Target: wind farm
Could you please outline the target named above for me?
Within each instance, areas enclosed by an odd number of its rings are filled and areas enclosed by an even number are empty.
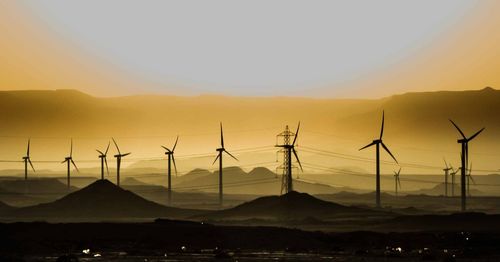
[[[328,145],[329,138],[323,136],[319,147],[309,138],[317,135],[311,131],[306,118],[298,123],[294,133],[286,125],[284,131],[278,133],[275,144],[242,147],[233,142],[236,132],[230,130],[229,138],[235,149],[227,149],[227,135],[220,121],[219,126],[216,153],[186,152],[185,149],[193,139],[190,133],[170,136],[173,142],[171,147],[161,145],[161,138],[152,137],[168,158],[161,157],[156,150],[136,158],[125,158],[131,153],[122,153],[115,136],[126,142],[126,147],[141,152],[142,144],[134,146],[126,136],[116,135],[95,139],[97,143],[79,143],[76,149],[71,138],[69,154],[64,161],[66,174],[51,165],[60,162],[39,156],[32,160],[30,149],[33,140],[42,145],[45,139],[35,136],[30,137],[24,161],[25,167],[20,177],[4,175],[0,177],[1,201],[8,206],[0,211],[2,221],[39,221],[74,223],[100,223],[104,221],[149,223],[160,218],[195,222],[212,223],[218,227],[235,226],[241,227],[272,226],[300,228],[305,231],[342,232],[360,230],[379,232],[415,230],[419,231],[432,230],[427,223],[409,225],[409,221],[420,221],[426,216],[436,216],[433,226],[447,228],[452,231],[466,229],[460,223],[453,226],[446,224],[460,214],[479,223],[471,229],[494,227],[489,221],[500,209],[500,195],[495,186],[500,180],[496,175],[477,175],[472,179],[472,164],[462,166],[462,158],[456,160],[453,155],[462,155],[466,163],[470,163],[468,151],[451,150],[446,157],[459,166],[456,170],[451,162],[444,160],[444,170],[441,150],[435,153],[436,164],[429,164],[416,160],[408,161],[399,146],[397,151],[402,161],[397,161],[382,138],[393,139],[398,117],[386,117],[386,110],[373,109],[373,116],[382,113],[378,138],[361,149],[376,146],[375,158],[360,156],[363,151],[356,149],[357,142],[350,142],[354,153],[343,153],[322,149],[320,145]],[[107,157],[112,143],[116,150],[114,157],[116,168],[109,169]],[[37,176],[25,179],[27,164],[39,166]],[[364,164],[361,169],[335,167],[342,161]],[[455,184],[454,175],[465,169],[465,184]],[[482,129],[468,138],[462,137],[464,150],[471,150],[465,144],[478,136]],[[235,160],[231,165],[223,165],[222,158],[224,154]],[[464,190],[467,203],[466,209],[462,209],[462,194],[455,194]],[[77,167],[73,158],[75,153],[80,156],[79,161],[84,167]],[[386,159],[380,153],[380,147],[388,153]],[[94,151],[87,160],[85,150]],[[178,147],[179,137],[184,137],[182,146]],[[390,225],[391,221],[401,224],[396,228]],[[80,173],[71,177],[72,168]],[[387,116],[399,116],[397,110]],[[97,149],[107,140],[106,148]],[[474,162],[483,163],[477,155]],[[375,164],[375,172],[370,172],[372,164]],[[419,174],[415,170],[432,172]],[[313,162],[315,158],[320,159],[322,163]],[[300,177],[293,170],[301,170]],[[405,175],[399,175],[404,167]],[[116,177],[108,175],[116,171]],[[484,214],[483,218],[472,214]],[[486,172],[479,167],[477,172]],[[271,139],[273,132],[267,132]],[[177,150],[183,151],[177,156]],[[0,174],[9,174],[2,170]],[[37,153],[44,148],[37,148]]]
[[[175,261],[500,261],[500,55],[500,16],[496,16],[500,2],[491,0],[395,1],[268,1],[204,1],[27,1],[0,1],[0,162],[0,261],[28,262]]]

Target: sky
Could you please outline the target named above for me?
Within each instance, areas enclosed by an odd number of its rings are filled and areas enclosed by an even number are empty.
[[[73,88],[98,96],[142,94],[196,95],[205,94],[217,94],[237,96],[284,96],[376,98],[398,93],[422,91],[479,89],[485,86],[499,87],[500,76],[497,72],[500,65],[500,29],[499,2],[494,0],[398,1],[394,0],[364,1],[121,1],[114,0],[104,1],[12,1],[0,0],[0,90]]]

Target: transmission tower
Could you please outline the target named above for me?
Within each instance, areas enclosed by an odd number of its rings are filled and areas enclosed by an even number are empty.
[[[298,133],[300,126],[300,122],[295,133],[290,131],[288,125],[285,127],[285,131],[279,133],[276,137],[276,147],[282,148],[277,153],[283,153],[283,162],[277,169],[282,171],[282,180],[281,189],[280,193],[283,194],[283,192],[288,193],[293,191],[293,186],[292,169],[295,168],[292,164],[292,153],[293,153],[301,169],[302,167],[296,151],[294,147],[296,142]],[[293,137],[293,141],[289,140]],[[282,143],[280,144],[280,140]]]

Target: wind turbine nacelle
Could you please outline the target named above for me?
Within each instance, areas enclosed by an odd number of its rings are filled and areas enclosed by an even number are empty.
[[[380,139],[376,139],[378,140],[373,140],[374,145],[375,144],[378,144],[382,142],[382,140]]]

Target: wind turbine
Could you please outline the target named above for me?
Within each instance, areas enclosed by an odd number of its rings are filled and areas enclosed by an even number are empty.
[[[162,146],[166,151],[165,153],[168,157],[168,203],[170,206],[171,202],[171,192],[172,194],[171,185],[171,162],[173,162],[174,167],[176,175],[177,175],[177,170],[174,156],[174,152],[178,141],[178,135],[177,137],[171,151],[168,147]]]
[[[79,170],[76,165],[72,158],[73,146],[73,141],[71,138],[70,155],[67,157],[65,157],[65,160],[60,163],[67,163],[67,186],[69,190],[70,188],[70,182],[71,168],[71,164],[73,165],[77,172],[79,172]]]
[[[467,195],[470,197],[471,196],[470,191],[470,182],[471,180],[474,185],[476,184],[471,174],[472,168],[472,163],[471,161],[470,168],[468,170],[469,174],[468,172],[467,179]]]
[[[452,173],[451,171],[450,175],[452,178],[452,182],[451,193],[452,197],[454,197],[455,185],[455,176],[461,168],[459,168],[455,170],[454,170],[452,166],[450,164],[450,168],[452,169]]]
[[[213,163],[214,165],[217,160],[219,160],[219,205],[222,206],[223,204],[223,164],[222,160],[224,151],[226,153],[234,159],[238,161],[240,161],[239,160],[226,150],[224,146],[223,132],[222,123],[220,123],[221,143],[221,147],[215,150],[219,153],[218,154]]]
[[[120,184],[120,171],[121,161],[122,157],[124,157],[131,154],[130,152],[128,153],[123,154],[121,153],[119,147],[113,137],[112,139],[116,148],[118,152],[119,153],[113,156],[117,159],[117,185],[119,188]]]
[[[282,167],[286,170],[285,174],[286,176],[284,182],[284,186],[282,184],[282,192],[284,187],[286,190],[285,192],[288,193],[293,191],[292,163],[292,152],[301,170],[303,171],[303,169],[297,153],[295,149],[295,144],[297,140],[298,134],[300,127],[300,121],[299,123],[295,134],[289,131],[288,126],[286,126],[285,131],[279,134],[278,136],[282,136],[284,139],[284,143],[280,145],[275,146],[283,148],[285,156],[284,158],[285,160]],[[291,144],[290,143],[290,136],[295,136]]]
[[[375,140],[371,143],[360,149],[358,150],[362,150],[366,148],[370,147],[374,145],[376,146],[376,207],[379,208],[381,207],[380,196],[380,145],[383,145],[382,146],[387,153],[393,158],[396,163],[399,163],[396,159],[385,144],[384,144],[382,140],[384,128],[384,112],[383,112],[381,129],[380,136],[379,138]]]
[[[450,165],[450,168],[447,164],[446,160],[444,158],[445,168],[442,170],[446,173],[444,173],[445,177],[445,183],[444,181],[445,187],[445,197],[449,196],[448,195],[448,181],[449,171],[453,169],[452,168]]]
[[[401,188],[400,175],[401,167],[396,173],[394,170],[395,186],[395,195],[397,198],[398,194],[398,185],[400,189]]]
[[[461,199],[461,210],[466,212],[466,174],[468,162],[468,143],[472,140],[478,135],[485,129],[484,127],[477,132],[473,135],[471,137],[467,138],[460,128],[450,119],[450,121],[455,127],[458,131],[462,137],[462,138],[457,140],[457,143],[461,144]]]
[[[101,161],[101,180],[104,180],[104,165],[106,166],[106,170],[108,175],[109,175],[109,170],[107,160],[107,154],[110,146],[110,142],[108,142],[108,145],[104,153],[101,151],[97,149],[95,150],[100,154],[99,157]]]
[[[28,139],[27,150],[26,156],[25,156],[22,158],[24,161],[25,176],[25,180],[29,179],[28,178],[28,163],[29,163],[34,173],[35,171],[35,170],[31,161],[30,156],[30,139]]]

